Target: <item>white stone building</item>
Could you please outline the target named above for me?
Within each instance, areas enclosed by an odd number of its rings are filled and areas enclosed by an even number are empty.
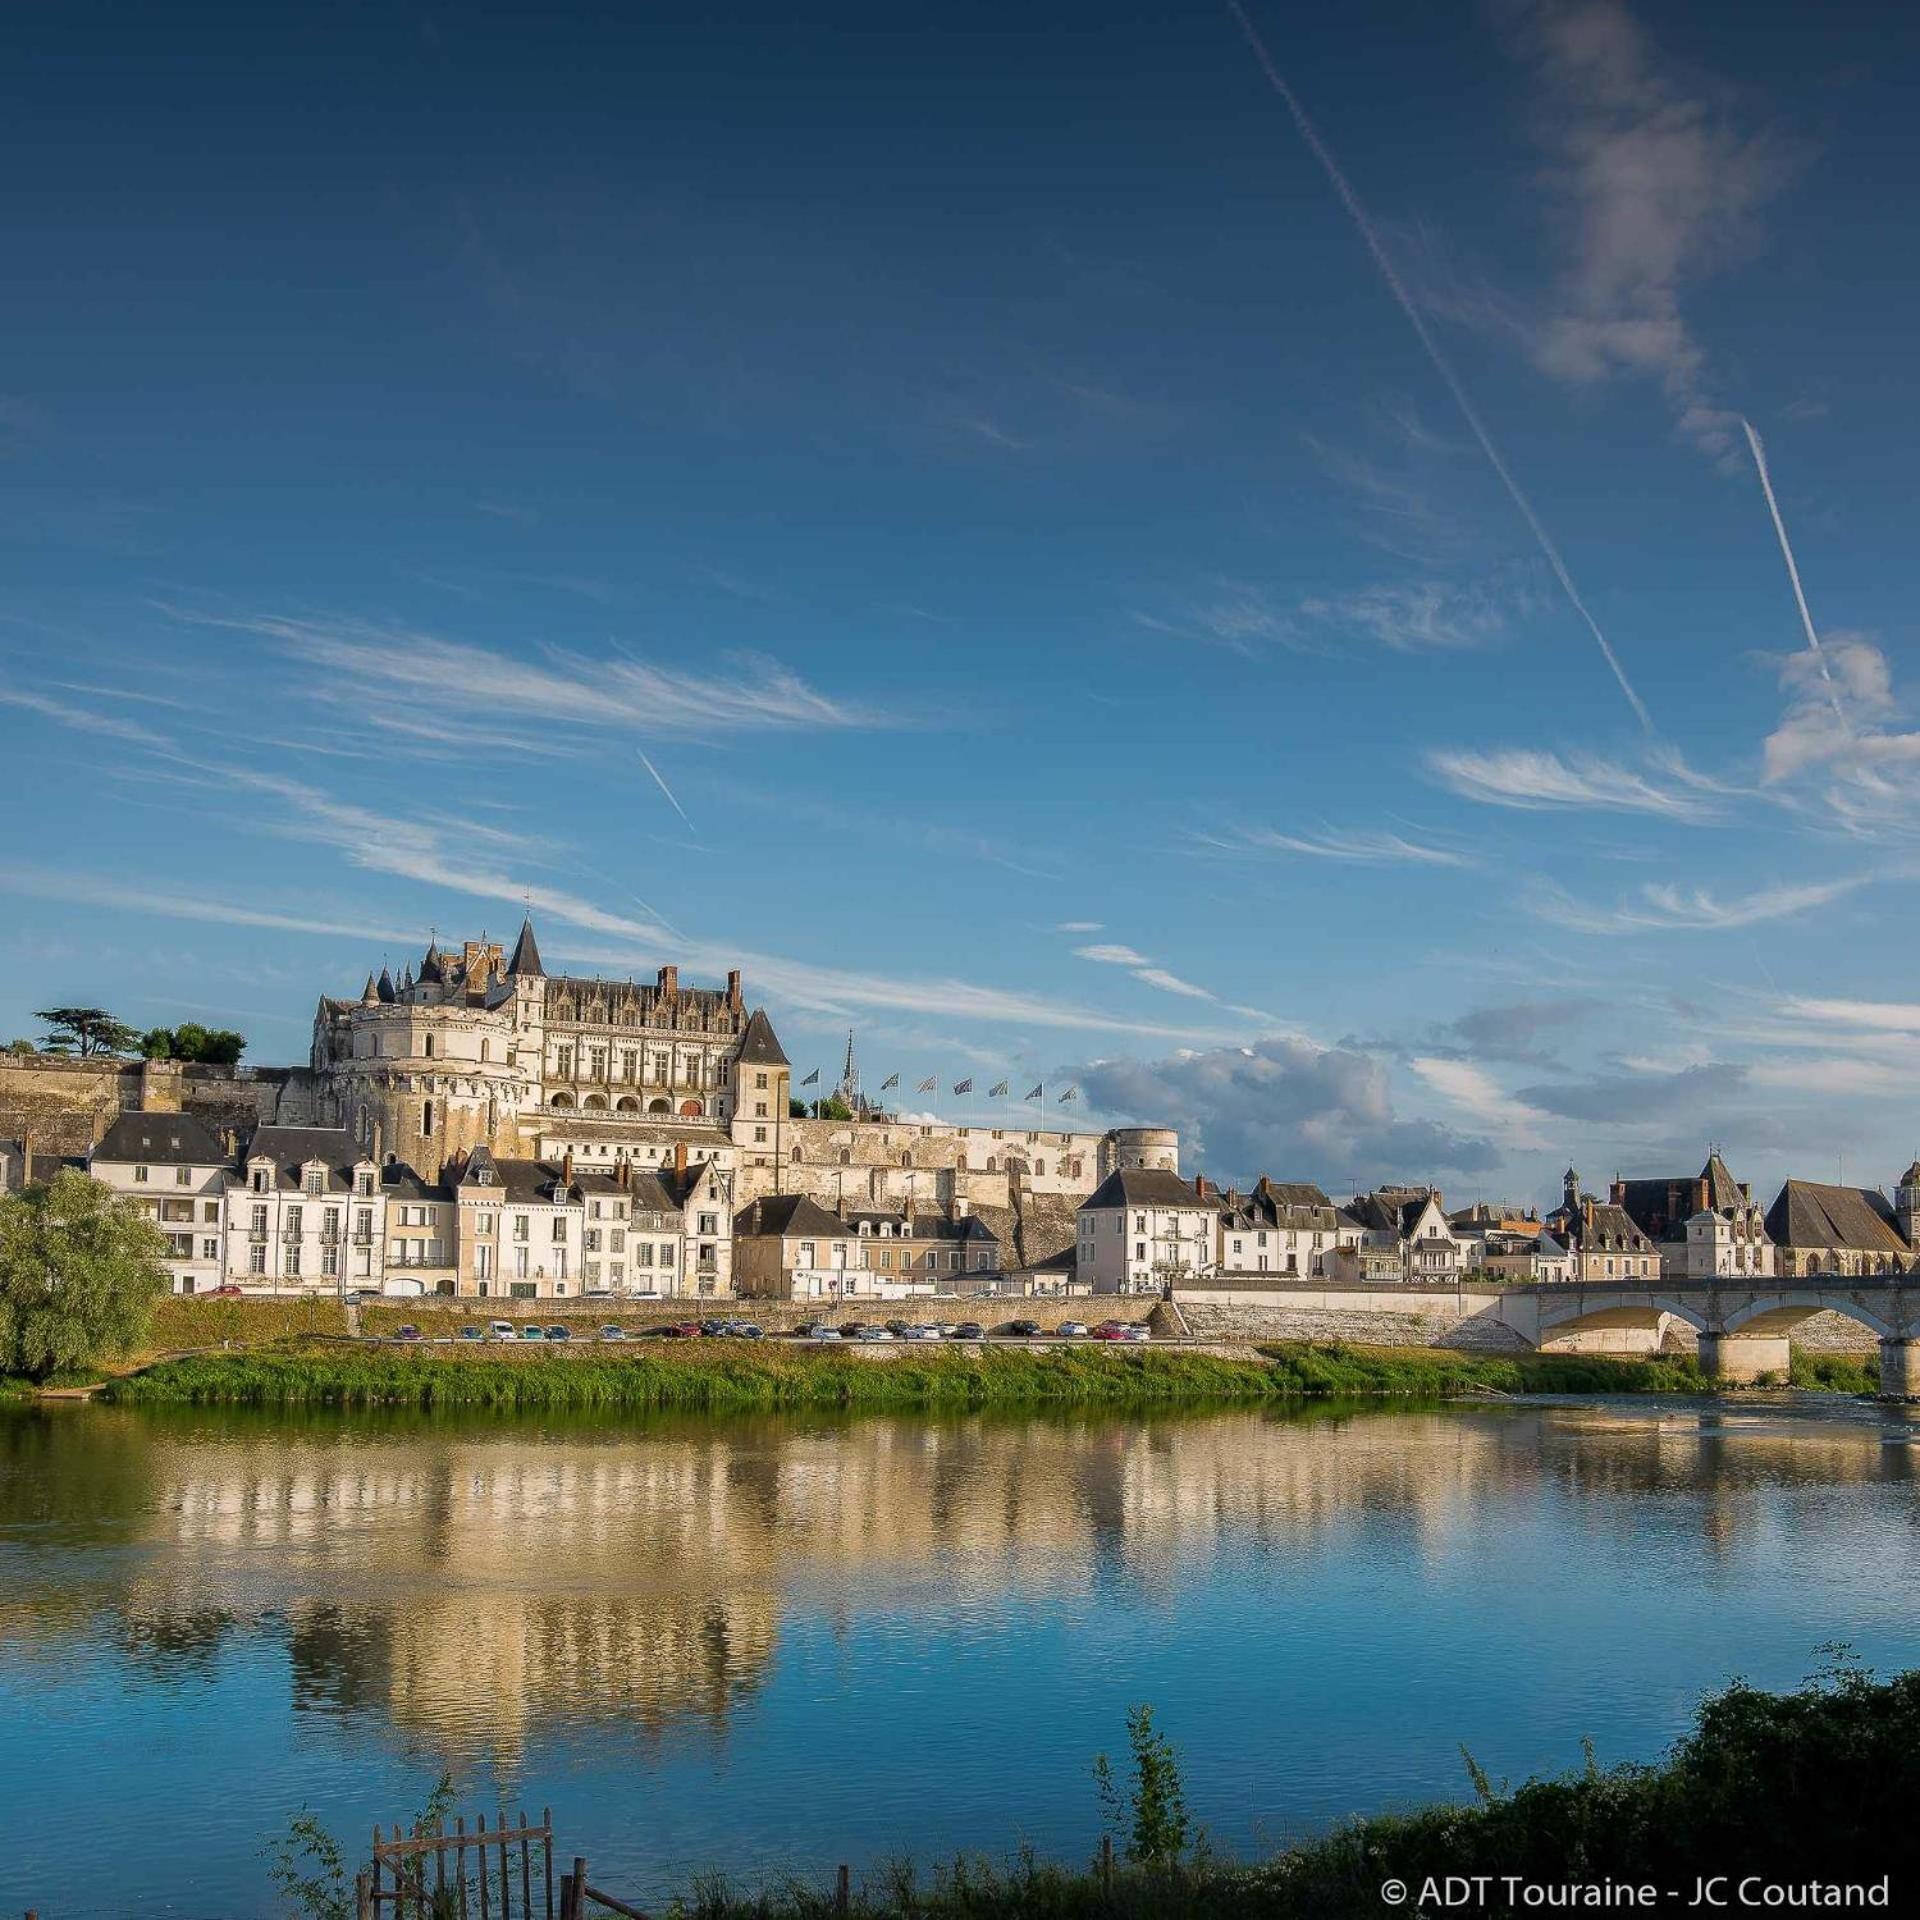
[[[226,1170],[222,1279],[251,1291],[342,1291],[382,1287],[388,1263],[388,1196],[375,1160],[341,1129],[262,1126],[245,1146],[237,1170]]]
[[[1699,1176],[1613,1181],[1610,1201],[1624,1208],[1658,1249],[1662,1276],[1688,1279],[1772,1277],[1775,1271],[1774,1247],[1767,1231],[1764,1210],[1754,1202],[1749,1186],[1735,1181],[1717,1150],[1711,1150]]]
[[[1294,1280],[1327,1277],[1334,1271],[1334,1257],[1341,1246],[1358,1244],[1361,1229],[1351,1217],[1340,1210],[1321,1189],[1310,1183],[1277,1183],[1263,1176],[1245,1197],[1231,1189],[1221,1196],[1217,1269],[1222,1276],[1245,1275]]]
[[[1358,1228],[1354,1243],[1360,1253],[1396,1257],[1401,1281],[1432,1284],[1456,1282],[1466,1269],[1465,1246],[1445,1213],[1439,1191],[1425,1188],[1388,1187],[1354,1197],[1343,1210]]]
[[[1167,1286],[1209,1277],[1217,1270],[1221,1205],[1217,1192],[1200,1176],[1190,1185],[1174,1172],[1122,1167],[1111,1173],[1077,1211],[1076,1279],[1094,1293],[1159,1293]]]
[[[170,1249],[165,1264],[175,1293],[207,1293],[221,1281],[224,1204],[230,1163],[222,1145],[196,1118],[180,1113],[134,1111],[120,1114],[88,1155],[87,1169],[93,1178],[133,1203],[165,1235]]]

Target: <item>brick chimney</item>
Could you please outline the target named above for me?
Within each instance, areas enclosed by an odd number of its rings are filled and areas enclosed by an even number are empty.
[[[742,975],[740,969],[729,970],[727,977],[727,998],[729,1007],[737,1011],[742,1006]]]
[[[1204,1202],[1209,1196],[1209,1184],[1204,1174],[1196,1174],[1194,1181],[1194,1189],[1197,1197]]]
[[[624,1190],[631,1187],[631,1161],[623,1153],[616,1162],[615,1175],[616,1183]]]
[[[569,1145],[564,1151],[561,1168],[561,1179],[564,1186],[571,1187],[574,1179],[574,1157],[572,1149]]]
[[[662,965],[658,972],[657,984],[660,991],[669,997],[677,996],[679,989],[677,965]]]
[[[687,1166],[687,1148],[684,1140],[676,1140],[674,1147],[673,1165],[676,1178],[681,1179],[685,1177]]]

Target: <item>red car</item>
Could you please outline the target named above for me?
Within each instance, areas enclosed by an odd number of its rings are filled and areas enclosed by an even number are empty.
[[[212,1289],[209,1297],[242,1297],[243,1289],[237,1284],[227,1283]]]
[[[1097,1340],[1116,1341],[1127,1339],[1128,1335],[1125,1325],[1115,1320],[1108,1320],[1094,1327],[1092,1337]]]
[[[658,1337],[669,1338],[702,1338],[702,1330],[697,1322],[671,1324],[657,1329]]]

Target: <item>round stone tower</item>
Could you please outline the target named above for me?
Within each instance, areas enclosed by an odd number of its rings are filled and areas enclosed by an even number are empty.
[[[1101,1177],[1120,1169],[1158,1170],[1179,1173],[1179,1135],[1172,1129],[1136,1127],[1110,1130],[1102,1139]]]

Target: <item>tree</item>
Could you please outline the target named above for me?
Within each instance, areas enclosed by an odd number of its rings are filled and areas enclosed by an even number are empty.
[[[198,1023],[188,1022],[176,1028],[157,1027],[148,1031],[138,1042],[140,1052],[148,1059],[231,1066],[238,1063],[246,1044],[244,1036],[234,1030],[208,1029]]]
[[[806,1103],[797,1098],[790,1098],[789,1105],[789,1118],[802,1119],[808,1117],[809,1110]]]
[[[851,1109],[846,1102],[834,1094],[816,1102],[816,1118],[832,1121],[851,1121],[854,1117]]]
[[[154,1300],[170,1284],[163,1264],[168,1244],[155,1226],[127,1202],[79,1171],[64,1169],[51,1180],[0,1200],[0,1372],[42,1381],[63,1368],[81,1367],[128,1350],[144,1336]]]
[[[51,1030],[40,1044],[43,1051],[55,1054],[76,1054],[82,1057],[128,1053],[139,1047],[141,1038],[134,1030],[102,1008],[68,1007],[36,1011],[34,1017],[47,1023]]]
[[[1127,1710],[1126,1721],[1133,1777],[1126,1787],[1119,1785],[1106,1754],[1096,1756],[1094,1775],[1107,1828],[1128,1827],[1125,1852],[1135,1864],[1166,1867],[1178,1863],[1193,1834],[1177,1757],[1168,1738],[1154,1729],[1152,1706],[1143,1704]]]
[[[33,1057],[39,1052],[34,1042],[24,1037],[9,1040],[1,1051],[12,1057]]]

